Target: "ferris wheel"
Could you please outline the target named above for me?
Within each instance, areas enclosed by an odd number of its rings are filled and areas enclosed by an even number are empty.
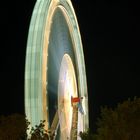
[[[39,124],[40,120],[45,120],[45,129],[50,131],[51,135],[53,135],[55,140],[80,140],[79,133],[88,129],[88,99],[85,66],[83,52],[80,34],[78,25],[74,10],[70,0],[37,0],[36,4],[34,8],[31,20],[28,37],[26,56],[25,75],[25,111],[26,115],[32,126]]]

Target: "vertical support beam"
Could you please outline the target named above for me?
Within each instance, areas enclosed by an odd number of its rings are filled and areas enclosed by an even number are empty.
[[[73,109],[72,122],[71,133],[71,135],[70,138],[71,136],[70,140],[77,140],[77,131],[78,117],[78,108],[77,104],[75,105],[73,105]]]
[[[57,133],[57,132],[59,125],[59,120],[58,111],[56,111],[53,121],[51,127],[49,131],[50,131],[50,140],[55,140]]]

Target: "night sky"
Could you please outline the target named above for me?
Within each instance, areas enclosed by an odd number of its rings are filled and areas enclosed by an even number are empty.
[[[112,2],[100,0],[91,0],[87,1],[88,3],[84,0],[72,0],[75,9],[79,24],[81,33],[85,58],[87,78],[88,87],[89,103],[89,107],[90,125],[91,129],[95,129],[95,121],[99,114],[100,106],[106,105],[110,107],[115,107],[118,102],[122,102],[130,97],[132,98],[135,96],[140,97],[140,57],[139,53],[140,41],[140,24],[139,20],[140,16],[139,11],[139,7],[138,3],[125,1],[121,0],[112,1]],[[15,113],[24,113],[24,72],[25,60],[26,44],[30,20],[35,1],[36,0],[27,0],[17,1],[13,0],[8,3],[7,1],[0,5],[0,26],[1,42],[0,65],[1,63],[0,70],[1,89],[0,104],[0,115],[5,114],[5,115]]]

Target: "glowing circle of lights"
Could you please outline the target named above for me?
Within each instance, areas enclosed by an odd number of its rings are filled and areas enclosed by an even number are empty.
[[[39,124],[40,120],[46,120],[45,125],[45,129],[53,131],[57,131],[56,139],[61,140],[65,140],[66,137],[70,139],[80,139],[78,136],[78,133],[87,129],[88,127],[88,102],[87,87],[84,60],[81,39],[77,21],[72,5],[70,0],[37,0],[33,13],[30,25],[28,37],[27,49],[26,54],[25,77],[25,112],[28,119],[31,123],[31,126],[36,126],[34,125]],[[75,116],[77,116],[75,129],[77,130],[77,136],[73,138],[72,133],[73,135],[74,110],[71,101],[71,97],[83,97],[85,101],[81,103],[84,110],[85,114],[81,114],[78,110]],[[66,128],[64,129],[64,125],[65,124]],[[63,125],[62,121],[66,122],[64,123]]]
[[[71,97],[77,97],[78,95],[77,91],[77,87],[75,73],[73,65],[70,57],[68,56],[70,55],[65,54],[63,58],[61,63],[59,79],[58,88],[58,109],[60,124],[61,138],[64,139],[70,138],[71,130],[72,118],[72,114],[73,110],[71,102]]]

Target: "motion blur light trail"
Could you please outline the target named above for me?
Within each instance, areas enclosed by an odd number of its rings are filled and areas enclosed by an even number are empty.
[[[88,127],[88,104],[87,87],[85,70],[85,66],[82,46],[81,39],[77,22],[73,7],[70,0],[37,0],[33,13],[30,25],[27,47],[26,58],[25,81],[25,109],[27,117],[31,123],[31,126],[36,126],[34,125],[39,124],[40,120],[46,120],[45,129],[49,129],[52,135],[54,135],[54,139],[60,140],[64,140],[68,139],[75,140],[80,139],[78,133],[87,129]],[[72,103],[71,98],[79,98],[84,97],[84,102],[80,101],[76,103]],[[78,106],[81,106],[84,110],[85,113],[80,113]]]
[[[61,136],[62,139],[67,139],[67,137],[70,137],[72,120],[72,115],[73,109],[72,111],[71,97],[76,97],[78,96],[77,89],[75,74],[73,65],[71,60],[69,56],[70,55],[65,54],[63,57],[60,70],[60,74],[58,88],[58,110],[60,121],[60,128],[62,133]],[[81,127],[82,129],[82,125],[81,123]]]

